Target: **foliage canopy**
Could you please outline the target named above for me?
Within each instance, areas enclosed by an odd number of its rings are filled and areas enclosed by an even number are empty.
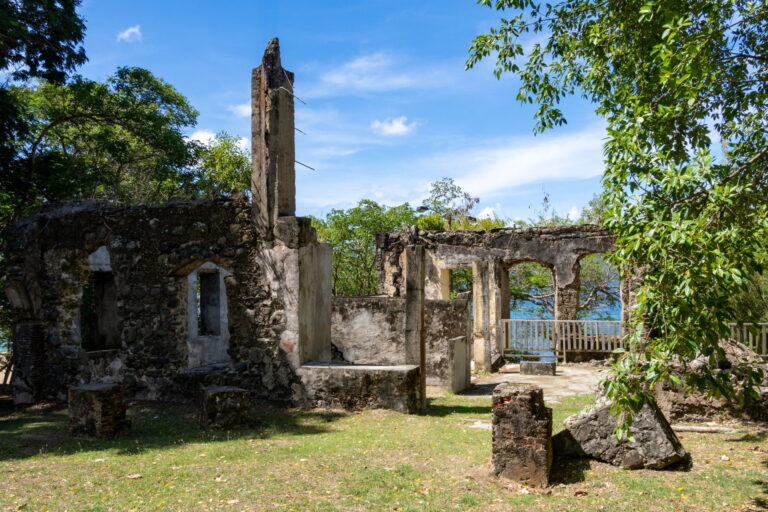
[[[478,3],[511,13],[488,33],[478,36],[471,45],[468,67],[491,55],[496,59],[495,75],[512,72],[520,79],[519,101],[536,104],[536,132],[566,123],[559,104],[568,95],[579,94],[594,104],[595,110],[607,123],[604,176],[605,223],[617,236],[615,260],[622,270],[643,269],[643,284],[639,290],[632,353],[623,356],[606,388],[616,400],[617,409],[636,410],[651,398],[652,389],[660,379],[670,378],[669,363],[676,358],[691,359],[701,355],[713,361],[722,355],[719,340],[728,335],[728,321],[747,321],[729,299],[748,285],[748,276],[760,271],[768,224],[766,171],[768,167],[768,133],[765,114],[768,106],[768,3],[744,0],[631,0],[611,3],[600,0],[566,0],[554,3],[525,0],[482,0]],[[712,373],[687,383],[744,401],[755,396],[754,386],[762,378],[759,371],[746,368],[735,381],[723,373]]]

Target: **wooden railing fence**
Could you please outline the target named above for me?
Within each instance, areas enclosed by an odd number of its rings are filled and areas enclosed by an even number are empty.
[[[503,319],[501,323],[505,339],[505,352],[510,355],[526,358],[556,357],[566,360],[568,354],[608,354],[615,349],[624,347],[623,336],[623,324],[619,321],[585,320],[551,320]]]

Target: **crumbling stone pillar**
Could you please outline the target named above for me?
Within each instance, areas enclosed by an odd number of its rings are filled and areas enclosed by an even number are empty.
[[[15,324],[13,334],[13,362],[14,370],[12,383],[14,403],[19,404],[32,403],[43,397],[45,345],[45,332],[44,323],[37,321],[23,321]]]
[[[510,317],[509,271],[503,266],[502,260],[492,260],[489,274],[490,282],[489,291],[491,294],[489,313],[489,323],[491,347],[491,370],[495,372],[503,363],[503,351],[506,345],[505,332],[501,325],[501,320]]]
[[[502,383],[494,389],[492,407],[492,455],[493,473],[529,486],[544,487],[548,485],[553,456],[551,435],[552,431],[552,410],[544,406],[543,392],[541,388],[528,385],[516,385],[509,383]]]
[[[492,361],[490,343],[490,320],[488,312],[490,306],[488,270],[486,262],[479,259],[472,261],[473,283],[472,293],[473,301],[473,356],[475,370],[481,371],[490,370]]]
[[[500,319],[509,317],[509,274],[500,260],[473,260],[472,266],[473,272],[473,307],[474,311],[473,330],[473,354],[476,370],[492,371],[497,363],[501,361],[504,344],[504,333],[500,326]]]
[[[425,261],[424,247],[420,245],[410,245],[405,248],[405,263],[404,267],[406,288],[405,299],[405,364],[410,365],[416,365],[420,366],[419,387],[419,408],[422,412],[426,406],[426,354],[424,317],[425,295],[424,287]]]
[[[555,309],[554,316],[556,320],[576,320],[579,306],[580,279],[579,275],[580,271],[580,265],[578,260],[563,263],[555,268]]]
[[[295,184],[294,109],[293,88],[294,74],[284,69],[281,64],[279,43],[277,38],[273,38],[268,44],[261,65],[252,71],[252,152],[253,158],[251,188],[254,206],[254,216],[257,224],[265,228],[263,232],[271,233],[279,216],[295,216]]]
[[[126,409],[123,399],[122,387],[118,384],[92,384],[76,386],[69,389],[68,396],[69,418],[70,430],[73,435],[83,435],[95,437],[113,437],[128,428],[130,424],[126,419]]]
[[[226,429],[236,427],[252,425],[255,421],[253,406],[248,390],[229,386],[212,386],[204,389],[201,411],[201,427],[205,429]]]

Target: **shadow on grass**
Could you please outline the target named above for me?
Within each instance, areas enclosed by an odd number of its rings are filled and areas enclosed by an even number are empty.
[[[555,457],[550,473],[550,485],[564,484],[565,485],[583,482],[586,480],[586,471],[591,468],[591,460],[587,458],[563,457]]]
[[[492,411],[489,405],[450,404],[449,405],[438,403],[441,399],[429,399],[425,413],[426,416],[439,417],[445,417],[451,415],[480,415],[489,416]]]
[[[66,406],[57,404],[44,407],[37,406],[23,409],[4,403],[0,404],[0,461],[26,458],[43,453],[63,455],[85,451],[114,450],[118,454],[139,454],[148,450],[163,449],[188,443],[219,442],[242,438],[255,439],[267,439],[276,434],[301,435],[321,434],[331,430],[326,424],[337,420],[346,414],[328,411],[296,411],[264,406],[257,407],[257,420],[253,427],[227,431],[204,431],[199,428],[198,410],[192,406],[162,403],[138,402],[131,405],[128,410],[128,418],[131,422],[131,430],[113,439],[95,439],[70,436],[68,428],[68,415]]]
[[[756,442],[760,442],[765,441],[768,437],[768,431],[759,431],[761,432],[747,433],[744,434],[740,437],[727,439],[727,441],[732,442],[750,442],[748,443]]]
[[[762,496],[758,496],[753,499],[753,503],[757,510],[768,510],[768,500]],[[768,495],[768,481],[764,480],[757,480],[752,483],[760,487],[760,494],[764,495]],[[764,459],[761,464],[768,469],[768,459]]]
[[[496,383],[489,383],[487,384],[471,384],[471,386],[456,394],[464,396],[492,396],[494,388],[499,385]]]

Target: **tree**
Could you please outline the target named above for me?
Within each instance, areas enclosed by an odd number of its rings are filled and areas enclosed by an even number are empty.
[[[381,205],[372,200],[362,199],[355,207],[345,210],[335,209],[330,211],[324,219],[313,218],[313,224],[318,232],[318,237],[333,246],[332,271],[332,280],[333,294],[337,296],[359,296],[375,294],[377,284],[375,236],[379,233],[388,233],[400,231],[407,226],[415,224],[417,214],[407,203],[393,207]]]
[[[43,83],[35,87],[14,88],[13,92],[23,110],[28,127],[26,136],[15,141],[17,150],[13,163],[0,178],[6,201],[2,201],[7,216],[13,218],[36,211],[41,205],[64,201],[95,199],[137,203],[164,201],[172,197],[197,197],[242,192],[249,188],[250,166],[248,152],[240,148],[238,138],[221,132],[208,144],[188,140],[183,133],[195,125],[197,112],[177,90],[144,68],[121,68],[103,83],[77,78],[67,85]]]
[[[456,184],[452,178],[445,177],[441,179],[431,183],[430,193],[424,204],[432,213],[438,215],[447,221],[447,228],[452,230],[454,221],[466,221],[472,210],[479,202],[479,198],[471,196],[469,193],[462,190],[460,186]]]
[[[652,388],[662,379],[680,380],[669,369],[673,359],[689,360],[701,355],[713,361],[724,356],[718,342],[729,334],[727,323],[738,315],[729,297],[748,286],[748,277],[761,270],[764,241],[768,232],[767,179],[768,132],[764,113],[768,108],[768,3],[742,0],[630,0],[622,2],[579,0],[546,3],[530,0],[495,0],[495,9],[512,11],[512,16],[502,19],[499,26],[473,40],[468,67],[493,54],[496,58],[495,75],[512,71],[520,80],[519,101],[537,104],[536,132],[566,123],[559,105],[564,97],[578,93],[595,105],[595,112],[606,120],[604,187],[605,224],[617,237],[613,259],[623,273],[642,268],[643,274],[631,339],[633,352],[623,355],[605,386],[618,411],[633,412],[652,399]],[[742,368],[736,379],[723,372],[684,375],[689,385],[743,401],[756,397],[755,386],[763,376],[755,368]],[[522,38],[533,35],[544,39],[526,47]],[[481,5],[492,6],[491,0],[480,0]]]
[[[28,125],[27,135],[17,140],[17,152],[13,164],[1,178],[2,188],[13,197],[13,210],[16,215],[29,213],[45,203],[86,199],[115,199],[125,201],[157,201],[190,184],[183,171],[194,162],[194,147],[184,139],[183,130],[195,125],[197,113],[178,91],[146,70],[138,68],[122,68],[104,83],[78,78],[66,85],[43,83],[37,86],[13,89]]]
[[[17,96],[11,93],[11,86],[33,79],[41,79],[54,83],[63,83],[71,71],[87,60],[82,45],[85,29],[83,21],[76,12],[79,0],[64,0],[57,2],[41,0],[0,0],[0,69],[4,71],[5,81],[0,87],[0,137],[0,170],[5,171],[13,160],[16,152],[16,141],[24,135],[28,127],[17,102]]]
[[[207,196],[241,194],[246,195],[250,194],[251,169],[251,159],[250,152],[241,146],[241,140],[237,137],[224,132],[220,132],[208,143],[200,146],[197,151],[198,160],[196,166],[196,176],[193,182],[199,195]]]

